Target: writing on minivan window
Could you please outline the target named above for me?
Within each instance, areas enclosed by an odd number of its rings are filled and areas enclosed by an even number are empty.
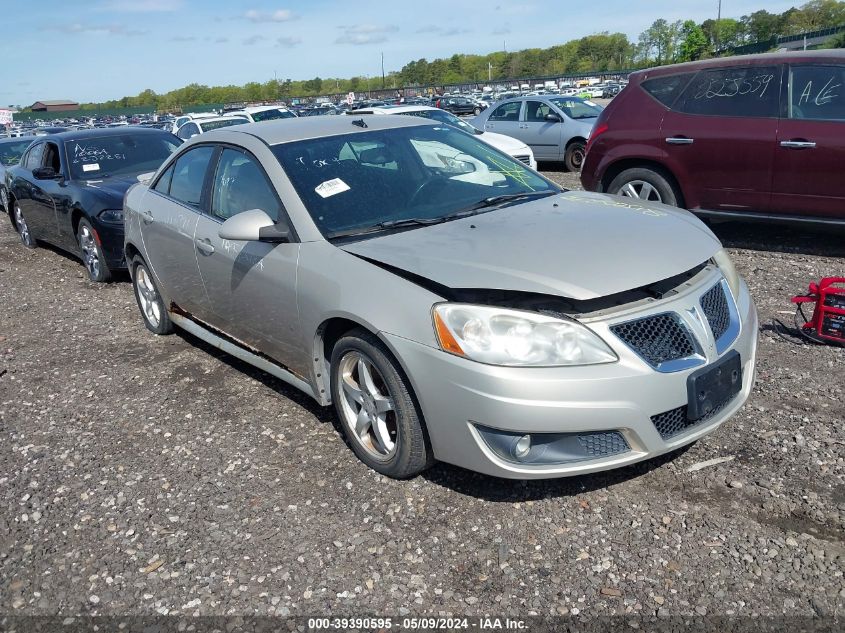
[[[818,106],[822,106],[832,102],[840,96],[835,90],[842,85],[839,83],[833,83],[836,79],[835,74],[819,89],[815,90],[813,80],[808,80],[804,88],[801,92],[797,105],[807,104],[811,102]],[[816,82],[816,88],[821,82]]]
[[[72,163],[87,162],[98,162],[108,160],[125,160],[127,155],[120,153],[111,154],[105,148],[93,146],[84,146],[77,143],[73,146],[72,155]]]
[[[733,77],[725,75],[714,77],[706,81],[702,81],[693,97],[694,100],[721,98],[732,98],[738,96],[754,96],[761,98],[765,95],[774,76],[773,74],[762,74],[747,76],[743,73]]]

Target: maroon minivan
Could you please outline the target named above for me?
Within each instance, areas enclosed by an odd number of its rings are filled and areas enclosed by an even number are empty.
[[[845,224],[845,50],[776,53],[716,59],[660,67],[632,73],[629,85],[610,103],[597,120],[589,141],[580,179],[586,189],[650,200],[686,208],[703,217],[733,217]]]

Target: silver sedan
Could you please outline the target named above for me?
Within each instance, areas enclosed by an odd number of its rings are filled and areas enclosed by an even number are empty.
[[[322,405],[334,405],[352,450],[370,467],[391,477],[410,477],[439,459],[492,475],[521,479],[567,476],[622,466],[668,452],[714,431],[741,408],[753,385],[758,319],[750,295],[716,237],[687,211],[591,193],[566,192],[516,160],[456,128],[414,117],[318,117],[230,127],[193,138],[126,194],[125,249],[137,300],[146,328],[164,335],[179,327],[304,391]]]

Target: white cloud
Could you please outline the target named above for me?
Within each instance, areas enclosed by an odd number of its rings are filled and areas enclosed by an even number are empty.
[[[253,45],[257,43],[266,39],[263,35],[254,35],[243,40],[243,45]]]
[[[123,25],[116,24],[100,25],[86,25],[79,23],[71,23],[48,27],[47,30],[53,30],[68,34],[90,34],[111,35],[136,36],[146,34],[146,31],[132,30]]]
[[[277,45],[281,47],[287,48],[291,48],[296,46],[302,43],[302,39],[298,37],[279,37],[277,40]]]
[[[343,26],[339,27],[344,32],[334,42],[338,44],[365,45],[386,42],[388,38],[386,34],[395,32],[399,30],[397,26],[392,25],[358,24],[359,25]]]
[[[100,8],[107,11],[126,12],[173,12],[182,8],[183,4],[183,0],[108,0],[102,4]]]
[[[278,23],[291,21],[296,19],[299,17],[289,9],[281,9],[271,12],[264,12],[254,9],[250,9],[242,16],[246,19],[256,23],[269,22],[276,22]]]

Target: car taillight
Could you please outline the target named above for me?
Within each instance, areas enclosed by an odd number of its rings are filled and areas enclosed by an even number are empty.
[[[609,126],[605,123],[599,125],[594,127],[586,144],[585,153],[589,151],[596,138],[602,134],[609,130]]]

